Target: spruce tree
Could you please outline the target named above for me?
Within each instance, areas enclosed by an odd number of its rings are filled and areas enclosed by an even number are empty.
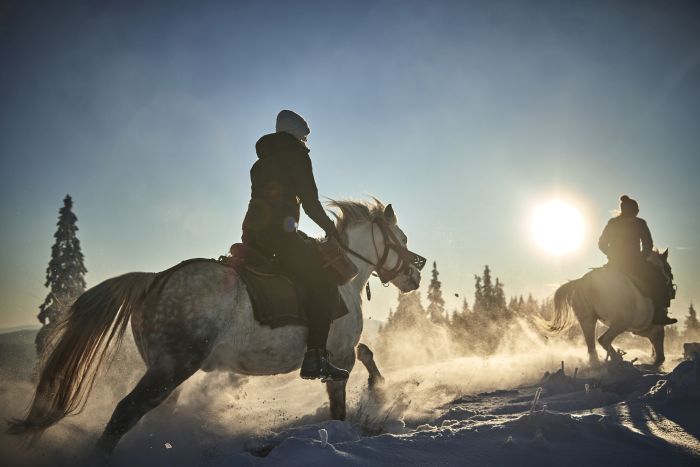
[[[463,298],[461,313],[461,314],[466,315],[470,313],[469,306],[469,305],[466,298]]]
[[[490,353],[495,349],[502,334],[502,327],[503,321],[511,317],[508,311],[503,285],[498,278],[493,280],[490,267],[486,264],[482,276],[475,275],[475,290],[473,312],[470,316],[469,325],[473,330],[479,330],[474,334],[481,352]]]
[[[77,218],[72,211],[72,199],[70,195],[66,195],[63,206],[59,211],[58,229],[54,235],[55,242],[52,248],[51,259],[47,268],[45,287],[50,289],[49,293],[41,306],[37,318],[44,325],[38,334],[36,339],[37,351],[41,354],[43,350],[49,330],[53,328],[64,318],[67,311],[78,296],[84,292],[86,286],[84,276],[87,271],[84,265],[84,259],[76,233],[78,229],[76,224]]]
[[[493,295],[493,302],[494,314],[499,318],[508,318],[508,309],[507,309],[505,293],[503,287],[504,284],[501,282],[499,278],[496,278]]]
[[[695,338],[695,334],[700,334],[700,321],[698,320],[696,311],[692,302],[689,307],[688,312],[689,313],[684,322],[685,328],[685,336]]]
[[[521,308],[520,308],[518,299],[514,296],[512,296],[509,301],[507,306],[509,313],[515,315],[519,315],[521,312]]]
[[[488,265],[486,265],[483,273],[482,280],[483,284],[482,286],[482,290],[484,301],[484,306],[489,312],[493,312],[494,308],[495,299],[494,298],[495,293],[494,288],[491,277],[491,273],[490,269]]]
[[[398,303],[394,311],[391,312],[383,329],[383,333],[389,333],[394,331],[410,329],[424,326],[428,321],[426,313],[421,303],[419,291],[413,291],[406,293],[400,293],[398,296]]]
[[[498,278],[493,282],[490,268],[486,264],[482,276],[475,275],[475,292],[474,311],[481,314],[485,313],[492,319],[502,318],[506,313],[506,304],[505,293],[503,289],[503,285]]]
[[[428,287],[427,297],[429,304],[427,310],[428,316],[434,323],[439,324],[446,322],[445,310],[444,306],[445,302],[442,296],[441,283],[438,278],[439,272],[437,271],[436,262],[434,262],[433,265],[431,282]]]
[[[475,275],[475,287],[473,312],[480,314],[486,309],[486,304],[484,298],[484,294],[480,276]]]
[[[461,310],[455,310],[452,316],[451,323],[451,330],[454,336],[459,338],[464,336],[468,331],[471,327],[471,314],[467,300],[464,297],[462,304]]]

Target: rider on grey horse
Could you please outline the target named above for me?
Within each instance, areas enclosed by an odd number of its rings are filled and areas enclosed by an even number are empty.
[[[306,141],[310,130],[305,120],[299,115],[289,110],[281,110],[276,119],[276,132],[261,137],[256,144],[258,159],[251,168],[251,198],[243,225],[243,243],[256,249],[275,261],[301,284],[306,295],[304,306],[308,317],[308,329],[307,350],[301,368],[301,377],[306,379],[343,380],[348,378],[350,373],[331,364],[326,347],[326,343],[334,310],[341,304],[336,280],[322,268],[322,260],[315,247],[304,240],[306,236],[297,229],[300,215],[300,205],[311,219],[322,228],[328,237],[339,237],[335,225],[326,213],[318,199],[318,194]]]
[[[647,260],[653,249],[652,237],[646,222],[637,216],[639,210],[638,203],[624,194],[621,198],[620,215],[609,220],[600,237],[598,244],[601,251],[607,255],[608,259],[607,266],[618,270],[632,277],[633,281],[639,286],[642,294],[652,299],[655,307],[654,318],[654,323],[663,325],[674,324],[678,320],[668,317],[667,313],[671,298],[668,293],[668,287],[667,280],[661,271]]]

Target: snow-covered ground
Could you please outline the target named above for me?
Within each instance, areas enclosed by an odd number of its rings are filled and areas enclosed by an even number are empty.
[[[220,465],[224,466],[291,465],[431,465],[700,465],[700,369],[697,362],[670,362],[665,367],[670,373],[657,372],[627,363],[608,364],[597,370],[585,369],[583,349],[573,348],[533,354],[517,353],[484,358],[466,357],[406,368],[385,369],[386,384],[376,392],[367,391],[367,372],[357,365],[349,385],[349,418],[345,422],[327,420],[327,402],[323,386],[317,382],[300,380],[295,374],[263,378],[237,378],[222,374],[198,374],[187,382],[175,410],[163,406],[145,417],[120,443],[109,465]],[[132,362],[129,358],[116,362],[110,373],[117,372],[119,377],[106,377],[93,394],[84,413],[61,422],[32,447],[20,447],[16,439],[1,435],[2,465],[78,465],[98,462],[91,447],[118,400],[138,375],[138,368],[126,373]],[[0,385],[0,414],[3,418],[20,415],[33,387],[25,378],[18,378],[6,377]]]

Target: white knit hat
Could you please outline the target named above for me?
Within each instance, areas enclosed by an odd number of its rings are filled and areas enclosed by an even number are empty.
[[[290,110],[281,110],[277,116],[276,123],[276,132],[286,132],[291,134],[301,141],[305,142],[310,130],[306,121],[298,114]]]

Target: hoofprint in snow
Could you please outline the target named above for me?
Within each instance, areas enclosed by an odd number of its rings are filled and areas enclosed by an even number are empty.
[[[322,385],[304,381],[291,374],[267,378],[231,378],[226,374],[198,375],[186,388],[176,409],[165,407],[144,419],[116,450],[110,465],[251,465],[309,466],[318,465],[518,465],[697,465],[700,460],[700,364],[696,359],[669,364],[670,373],[661,373],[627,362],[606,364],[597,370],[581,369],[549,359],[533,361],[531,355],[482,358],[470,357],[385,372],[386,384],[374,392],[367,391],[366,372],[358,373],[351,382],[349,420],[328,421]],[[109,396],[104,392],[84,413],[47,432],[43,439],[27,450],[20,449],[3,434],[0,449],[12,465],[87,465],[95,461],[91,447],[109,413]],[[18,414],[23,406],[10,398],[24,382],[2,383],[0,398],[3,418]],[[577,362],[569,353],[563,355],[564,361]],[[550,368],[543,376],[540,367]]]

